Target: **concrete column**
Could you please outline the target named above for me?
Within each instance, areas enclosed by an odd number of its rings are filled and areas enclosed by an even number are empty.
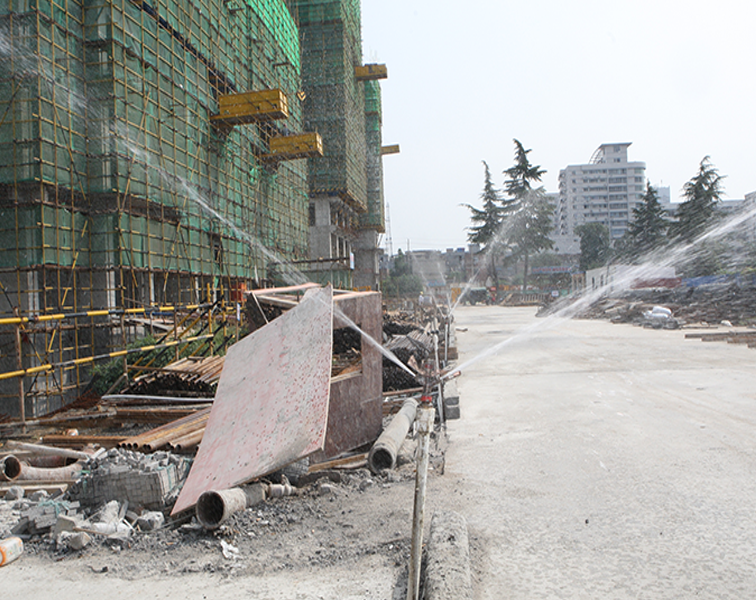
[[[332,258],[331,235],[334,228],[331,223],[331,213],[330,198],[327,196],[319,196],[311,199],[311,205],[314,209],[314,224],[310,224],[309,237],[310,259],[315,260],[322,258]]]

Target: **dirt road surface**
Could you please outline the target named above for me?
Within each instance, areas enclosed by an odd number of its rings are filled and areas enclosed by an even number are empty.
[[[465,368],[459,382],[462,418],[450,422],[445,474],[430,473],[426,524],[436,509],[456,510],[468,520],[475,599],[702,599],[756,597],[756,385],[756,351],[743,346],[685,340],[683,331],[656,331],[598,321],[536,319],[534,309],[464,306],[456,314],[461,364],[501,344],[501,351]],[[281,499],[246,511],[219,534],[179,530],[141,536],[122,549],[101,544],[76,553],[27,552],[18,562],[0,569],[0,590],[9,598],[73,600],[98,596],[110,600],[142,598],[181,599],[403,599],[402,578],[407,562],[413,487],[410,464],[391,476],[364,483],[369,474],[355,475],[326,495],[312,488],[302,497]],[[221,556],[221,539],[239,548],[238,560]]]
[[[468,518],[476,599],[570,598],[623,599],[756,598],[756,418],[756,351],[743,345],[685,340],[685,331],[660,331],[596,321],[534,319],[534,309],[475,307],[458,310],[457,324],[462,363],[519,332],[530,331],[505,345],[498,354],[465,369],[459,383],[463,419],[449,423],[451,438],[444,477],[433,480],[430,493]]]

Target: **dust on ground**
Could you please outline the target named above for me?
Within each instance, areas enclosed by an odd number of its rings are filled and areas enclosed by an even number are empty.
[[[406,589],[406,571],[409,560],[415,471],[414,460],[415,443],[410,436],[399,453],[397,469],[376,475],[364,468],[325,472],[320,479],[300,488],[294,496],[269,499],[232,516],[215,531],[204,530],[194,518],[168,524],[162,529],[146,532],[135,531],[129,538],[95,536],[89,545],[78,552],[63,545],[58,547],[52,533],[25,540],[24,555],[0,573],[4,577],[28,572],[30,566],[36,577],[48,575],[80,582],[85,588],[102,591],[110,590],[116,598],[125,592],[110,588],[104,580],[125,582],[160,581],[168,588],[203,590],[208,581],[232,581],[299,582],[287,592],[247,597],[295,598],[363,597],[370,598],[402,597]],[[331,590],[312,573],[339,573],[352,584]],[[443,448],[436,443],[428,478],[439,477],[443,471]],[[18,515],[21,501],[0,503],[6,516]],[[69,597],[76,597],[77,587]],[[355,595],[355,586],[362,591]]]

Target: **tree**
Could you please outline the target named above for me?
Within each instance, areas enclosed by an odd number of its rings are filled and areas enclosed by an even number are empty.
[[[511,221],[508,231],[507,238],[515,256],[523,260],[524,265],[523,282],[523,290],[526,290],[529,257],[542,250],[553,248],[553,241],[548,237],[553,228],[552,219],[554,208],[548,201],[542,187],[534,188],[534,184],[540,182],[545,171],[540,166],[531,164],[528,157],[531,150],[526,150],[519,140],[514,139],[515,151],[515,164],[503,172],[506,176],[504,188],[509,198],[505,200],[503,208],[508,214]]]
[[[470,243],[479,244],[483,247],[482,251],[487,252],[489,259],[489,273],[498,288],[498,279],[495,261],[497,252],[500,248],[502,240],[500,234],[503,218],[500,194],[493,185],[488,164],[482,160],[485,172],[483,191],[480,196],[483,201],[483,208],[479,209],[469,204],[463,205],[470,209],[473,225],[469,228],[468,239]]]
[[[416,296],[423,290],[423,283],[420,277],[412,273],[412,267],[400,248],[394,260],[393,268],[390,273],[389,278],[382,283],[382,290],[385,295],[391,297]]]
[[[531,151],[531,149],[525,150],[523,146],[519,140],[514,139],[515,149],[515,164],[504,172],[507,178],[505,181],[505,190],[508,195],[515,200],[524,196],[533,189],[533,183],[540,182],[542,177],[547,172],[536,165],[531,165],[527,156]]]
[[[523,292],[527,287],[529,257],[543,250],[549,250],[553,248],[553,242],[549,236],[553,228],[553,223],[552,219],[555,208],[548,200],[541,187],[527,193],[520,199],[518,211],[512,215],[512,226],[510,230],[510,241],[513,246],[513,253],[524,261],[523,282]]]
[[[720,201],[723,191],[722,184],[723,176],[719,175],[718,171],[710,162],[710,156],[705,156],[700,163],[698,173],[683,186],[683,196],[686,200],[680,204],[677,210],[677,220],[671,225],[670,231],[674,238],[687,242],[691,242],[701,235],[711,222],[714,215],[716,204]]]
[[[633,219],[630,223],[623,245],[623,253],[630,258],[636,260],[662,245],[666,239],[665,235],[669,224],[664,215],[664,211],[659,202],[657,194],[651,184],[647,182],[647,188],[642,198],[642,204],[633,209]]]
[[[611,256],[611,248],[610,233],[608,227],[602,223],[593,222],[580,225],[575,228],[575,232],[580,238],[580,249],[581,251],[579,265],[582,271],[600,267],[605,265]]]

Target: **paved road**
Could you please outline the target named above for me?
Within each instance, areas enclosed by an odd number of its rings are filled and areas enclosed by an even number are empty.
[[[460,380],[462,419],[448,423],[452,443],[447,453],[446,476],[430,481],[431,508],[443,505],[466,514],[470,530],[476,599],[573,598],[629,599],[756,598],[756,351],[742,346],[686,340],[682,331],[658,331],[597,321],[535,319],[533,309],[465,306],[457,313],[458,341],[462,363],[519,332],[527,330],[493,356],[467,367]]]

